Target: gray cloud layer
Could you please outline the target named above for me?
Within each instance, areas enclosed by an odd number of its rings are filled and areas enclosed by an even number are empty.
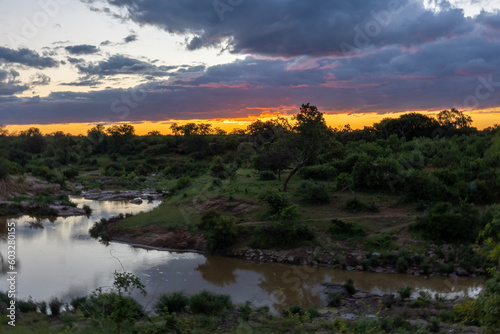
[[[52,68],[58,66],[58,62],[54,59],[50,57],[43,57],[34,51],[24,48],[17,50],[12,49],[0,46],[0,59],[4,59],[6,62],[19,64],[37,68],[41,69],[46,68]]]

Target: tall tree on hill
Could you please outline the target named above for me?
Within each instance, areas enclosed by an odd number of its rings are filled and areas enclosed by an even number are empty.
[[[328,140],[330,131],[326,124],[323,113],[319,112],[317,107],[309,104],[302,104],[298,114],[293,117],[292,131],[284,134],[281,139],[275,144],[286,147],[289,151],[294,166],[285,179],[283,185],[283,191],[287,190],[288,183],[293,176],[298,172],[300,168],[313,160],[318,154],[321,148]]]

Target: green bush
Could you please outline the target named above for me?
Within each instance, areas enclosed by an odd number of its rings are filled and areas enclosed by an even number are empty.
[[[476,240],[480,230],[479,214],[477,209],[473,206],[469,205],[465,205],[455,208],[448,202],[438,202],[433,207],[430,215],[426,216],[418,217],[415,223],[410,224],[409,229],[416,232],[421,233],[424,238],[437,242],[450,242],[454,243],[461,242],[472,242]]]
[[[409,286],[408,286],[398,289],[397,293],[399,294],[402,300],[409,298],[410,298],[412,291],[411,287]]]
[[[331,307],[339,307],[341,304],[341,295],[338,293],[329,293],[327,297],[328,306]]]
[[[0,180],[6,179],[9,176],[11,172],[11,162],[3,158],[0,158]]]
[[[191,186],[192,182],[191,178],[188,176],[183,176],[177,180],[175,186],[174,185],[174,190],[177,191],[182,190],[190,186]]]
[[[269,190],[264,192],[259,195],[259,199],[268,203],[268,215],[271,220],[278,220],[281,216],[281,212],[286,208],[290,206],[290,202],[288,196],[284,193],[279,192],[275,190]]]
[[[119,177],[123,175],[124,173],[124,169],[122,165],[118,164],[111,164],[107,166],[104,171],[104,175],[107,176]]]
[[[16,300],[16,306],[19,310],[21,313],[25,313],[36,312],[37,308],[37,304],[30,298],[26,300],[19,299],[21,300]]]
[[[109,318],[113,313],[117,312],[117,308],[127,304],[128,313],[131,317],[137,319],[144,314],[142,306],[133,298],[126,296],[121,297],[115,292],[104,293],[99,290],[86,297],[82,297],[71,300],[71,304],[74,308],[83,312],[84,316],[94,319],[98,319]]]
[[[322,165],[307,166],[300,169],[299,172],[303,179],[309,179],[317,181],[330,181],[334,180],[337,175],[337,171],[335,167],[327,164]]]
[[[198,313],[210,315],[218,315],[223,311],[232,307],[231,299],[229,295],[214,294],[206,290],[204,290],[199,293],[194,295],[189,298],[189,304],[190,308],[193,313]]]
[[[79,174],[77,169],[75,168],[71,168],[63,171],[63,173],[64,177],[70,180],[71,180],[77,177],[78,175]]]
[[[356,288],[354,286],[354,282],[352,278],[347,278],[344,284],[344,286],[349,294],[352,295],[356,293]]]
[[[305,241],[314,240],[316,234],[306,225],[279,221],[281,222],[275,222],[256,228],[249,242],[250,246],[259,249],[267,249],[275,247],[282,248],[291,248],[297,246]]]
[[[216,177],[221,179],[225,179],[227,177],[226,173],[227,171],[227,167],[223,159],[219,156],[215,156],[212,160],[209,168],[211,176]]]
[[[297,190],[297,194],[301,202],[309,204],[313,204],[317,205],[326,204],[330,203],[330,197],[326,185],[323,183],[315,182],[306,180],[301,182]]]
[[[234,217],[225,217],[219,212],[212,210],[202,214],[201,222],[198,224],[198,228],[207,232],[206,235],[207,245],[210,250],[216,250],[226,248],[230,246],[235,242],[237,237],[235,221]]]
[[[375,203],[371,202],[364,202],[356,198],[355,198],[347,200],[342,207],[344,210],[352,213],[365,212],[379,212],[379,208],[378,207]]]
[[[57,316],[60,314],[61,308],[63,304],[58,298],[54,298],[49,301],[49,308],[51,312],[52,316]]]
[[[408,260],[404,257],[399,257],[396,263],[396,268],[400,273],[404,273],[408,270],[409,266]]]
[[[262,181],[272,181],[277,179],[277,178],[276,174],[272,171],[266,170],[259,172],[259,180]]]
[[[361,226],[355,223],[341,221],[343,220],[333,219],[330,225],[326,231],[334,238],[340,239],[347,238],[357,237],[361,237],[366,235],[365,229]]]
[[[393,250],[399,248],[394,240],[395,238],[394,236],[390,234],[385,233],[383,234],[368,237],[366,241],[366,246],[368,249],[379,250]]]
[[[162,294],[159,298],[157,302],[154,307],[156,313],[160,314],[166,312],[174,312],[179,313],[184,311],[189,302],[189,298],[182,292],[175,292],[167,294]]]

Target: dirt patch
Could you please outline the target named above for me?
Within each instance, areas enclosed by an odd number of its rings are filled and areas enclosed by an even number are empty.
[[[40,193],[46,193],[53,194],[60,193],[61,189],[61,186],[57,184],[51,184],[51,183],[34,178],[31,177],[24,179],[12,177],[7,180],[0,180],[0,200],[6,200],[10,198],[17,197],[33,197]]]
[[[205,236],[202,234],[192,234],[187,227],[182,228],[172,231],[166,231],[157,226],[148,226],[134,231],[134,235],[124,234],[119,231],[116,227],[111,226],[110,230],[112,237],[111,239],[114,240],[160,248],[184,250],[192,250],[205,251],[206,247]]]
[[[222,197],[218,197],[207,201],[204,201],[200,203],[198,199],[193,200],[193,205],[198,211],[203,212],[214,210],[229,213],[236,217],[241,217],[252,210],[258,207],[257,205],[231,200]]]

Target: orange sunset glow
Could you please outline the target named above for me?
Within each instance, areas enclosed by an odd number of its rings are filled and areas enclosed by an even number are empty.
[[[229,133],[234,129],[246,129],[247,126],[258,119],[265,121],[273,118],[279,115],[266,113],[259,116],[243,118],[225,119],[214,119],[202,120],[198,119],[186,120],[170,120],[162,122],[150,122],[148,121],[133,123],[134,128],[137,135],[145,135],[152,131],[159,131],[162,135],[171,134],[170,126],[174,123],[183,124],[191,122],[200,123],[208,123],[212,124],[213,128],[221,128]],[[367,113],[357,114],[351,113],[325,114],[325,119],[328,125],[333,128],[340,127],[349,124],[352,129],[360,129],[378,122],[385,118],[396,118],[408,112],[401,113],[380,114],[374,113]],[[74,135],[86,135],[88,130],[96,125],[91,123],[69,123],[65,124],[39,124],[17,125],[9,125],[6,127],[10,134],[14,134],[35,127],[40,129],[42,133],[49,134],[58,131],[62,131]],[[493,110],[485,110],[467,113],[473,118],[473,126],[480,130],[493,126],[500,123],[500,113]],[[435,116],[439,112],[414,111],[431,116]],[[291,118],[293,114],[282,114],[281,117]]]

